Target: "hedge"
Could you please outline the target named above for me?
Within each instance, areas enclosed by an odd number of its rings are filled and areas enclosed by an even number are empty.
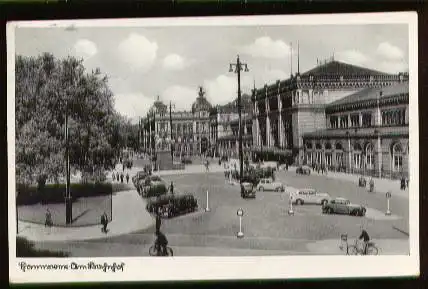
[[[63,252],[56,252],[45,250],[39,250],[34,248],[34,243],[24,238],[20,237],[16,237],[16,256],[19,257],[69,257],[69,253]]]
[[[40,203],[44,204],[55,203],[63,203],[65,200],[65,184],[48,184],[39,190],[36,186],[30,186],[19,184],[18,183],[16,188],[17,192],[17,205],[30,205]],[[88,183],[82,184],[78,183],[70,184],[70,189],[73,201],[79,198],[100,196],[112,194],[112,183],[100,183],[96,184],[92,183]]]
[[[165,184],[161,183],[154,185],[152,185],[142,193],[142,196],[146,198],[148,198],[160,196],[167,194],[168,189],[167,188]],[[147,188],[146,186],[145,188]]]

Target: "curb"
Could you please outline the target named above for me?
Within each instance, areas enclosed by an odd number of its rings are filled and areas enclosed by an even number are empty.
[[[407,236],[409,236],[409,232],[407,232],[393,225],[392,228],[397,231]]]

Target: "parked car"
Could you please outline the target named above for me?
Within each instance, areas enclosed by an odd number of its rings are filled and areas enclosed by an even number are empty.
[[[310,175],[311,171],[311,168],[305,165],[301,166],[299,166],[296,170],[296,172],[297,174]]]
[[[257,190],[260,191],[285,191],[285,187],[282,183],[278,182],[274,182],[272,179],[268,178],[261,178],[257,186]]]
[[[168,189],[164,182],[154,181],[147,185],[146,185],[140,188],[140,192],[141,196],[146,198],[162,196],[162,195],[166,195],[168,193]]]
[[[183,158],[181,161],[182,164],[192,164],[192,162],[191,158]]]
[[[131,179],[135,187],[137,187],[137,184],[138,180],[146,178],[148,176],[147,172],[143,171],[138,171],[136,175],[131,178],[133,179]]]
[[[241,183],[241,197],[244,198],[255,198],[256,196],[256,191],[255,191],[253,183],[248,182],[245,182]]]
[[[345,214],[357,216],[365,216],[366,210],[364,206],[356,204],[352,204],[349,200],[342,198],[336,198],[331,200],[321,208],[323,213],[332,214]]]
[[[328,203],[331,198],[329,194],[319,192],[313,189],[292,189],[289,191],[294,204],[300,205],[307,204],[313,204],[324,205]]]
[[[197,210],[198,206],[196,198],[191,194],[185,194],[181,195],[168,195],[150,199],[146,207],[148,212],[153,214],[160,211],[162,217],[165,217],[169,218],[187,213],[193,212]]]

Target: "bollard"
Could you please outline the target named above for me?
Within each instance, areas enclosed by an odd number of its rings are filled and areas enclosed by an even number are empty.
[[[237,214],[239,218],[239,233],[238,231],[237,236],[238,238],[242,238],[244,237],[244,233],[242,231],[242,217],[244,213],[242,209],[238,209],[237,212]]]
[[[293,206],[292,202],[292,200],[293,202],[292,197],[290,197],[289,202],[289,206],[288,215],[294,215]]]
[[[386,193],[387,205],[387,210],[385,214],[385,215],[390,216],[391,214],[390,207],[390,203],[391,193],[389,192]]]
[[[209,193],[207,189],[206,194],[206,206],[205,211],[208,212],[210,211],[209,204]]]

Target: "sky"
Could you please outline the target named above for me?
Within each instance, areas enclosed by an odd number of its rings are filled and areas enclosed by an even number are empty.
[[[408,27],[404,24],[373,24],[369,25],[332,25],[232,26],[132,27],[79,27],[73,30],[62,28],[17,28],[15,34],[16,55],[37,56],[45,52],[49,52],[59,59],[71,55],[82,58],[88,72],[98,67],[109,79],[109,85],[114,94],[116,110],[136,122],[140,116],[144,116],[157,97],[166,103],[172,102],[175,106],[175,110],[189,110],[197,96],[198,86],[203,86],[208,100],[214,105],[228,103],[237,96],[237,75],[229,70],[229,63],[235,63],[238,53],[242,62],[247,64],[249,71],[241,73],[241,91],[248,94],[254,85],[257,87],[290,77],[291,69],[297,73],[297,43],[299,43],[299,66],[302,73],[316,66],[318,59],[322,60],[332,57],[336,60],[390,73],[408,71]]]

